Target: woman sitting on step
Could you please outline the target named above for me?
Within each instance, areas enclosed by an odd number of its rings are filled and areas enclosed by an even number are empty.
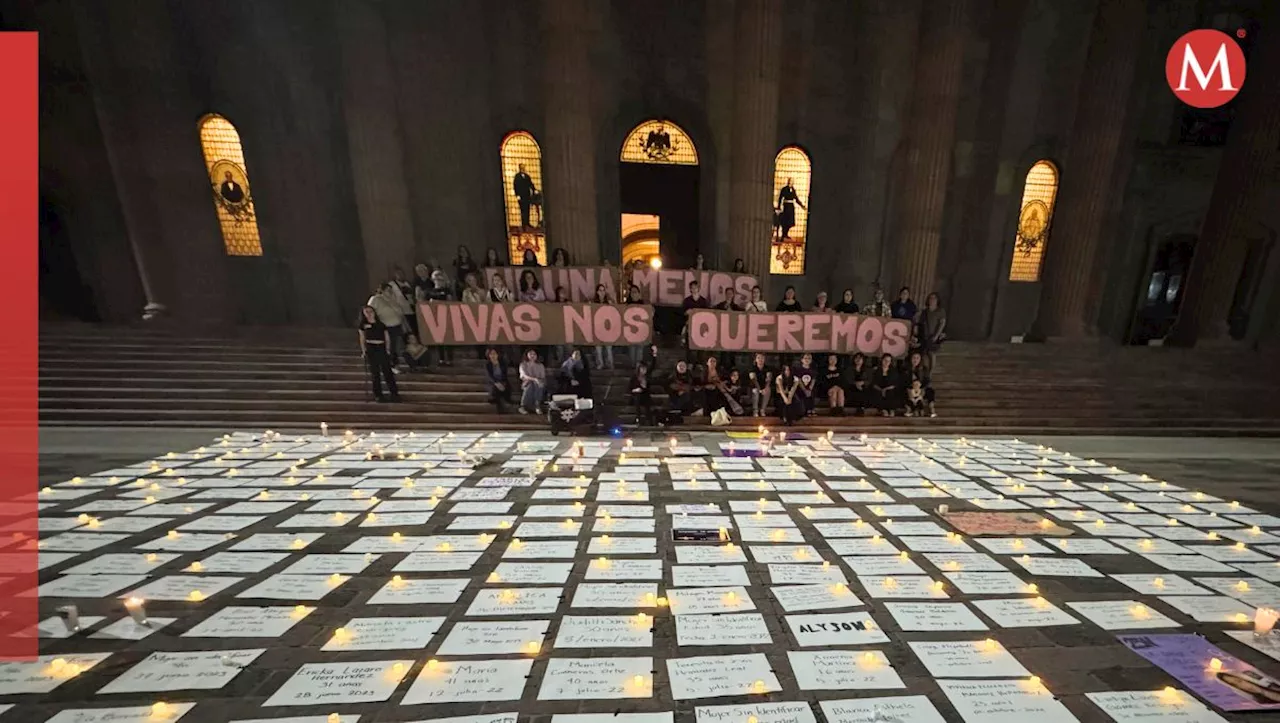
[[[786,427],[805,417],[805,404],[801,396],[801,382],[789,365],[783,365],[775,381],[776,404],[781,422]]]
[[[521,403],[518,411],[522,414],[535,413],[540,413],[546,394],[546,366],[539,361],[537,349],[530,349],[525,352],[525,358],[519,366],[519,376],[522,388]]]
[[[582,352],[575,348],[560,367],[558,394],[573,394],[581,398],[592,398],[592,387],[589,370],[582,358]]]
[[[506,406],[511,403],[511,390],[506,367],[496,348],[490,347],[486,352],[485,372],[489,403],[495,406],[497,413],[502,414],[506,412]]]
[[[924,350],[918,349],[911,352],[902,374],[903,384],[909,389],[914,382],[919,382],[921,396],[919,401],[923,404],[912,405],[906,412],[906,416],[925,416],[936,417],[936,397],[935,392],[931,385],[931,375],[929,365],[925,362]]]
[[[650,379],[647,365],[643,362],[639,362],[636,366],[628,386],[631,404],[636,410],[638,425],[651,425],[655,423],[653,417]]]
[[[879,409],[882,416],[892,417],[902,405],[903,394],[899,374],[891,354],[884,354],[881,358],[881,362],[872,375],[871,383],[873,406]]]

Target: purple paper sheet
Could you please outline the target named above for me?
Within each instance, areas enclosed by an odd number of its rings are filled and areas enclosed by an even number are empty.
[[[1280,681],[1263,674],[1256,668],[1226,653],[1200,636],[1189,634],[1169,634],[1165,635],[1117,635],[1121,643],[1173,676],[1188,690],[1224,711],[1280,710]],[[1218,670],[1210,669],[1210,661],[1215,658],[1222,663]]]

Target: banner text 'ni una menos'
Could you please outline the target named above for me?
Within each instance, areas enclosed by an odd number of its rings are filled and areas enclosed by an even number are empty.
[[[729,312],[713,310],[695,310],[689,314],[688,325],[689,347],[696,350],[776,353],[811,352],[849,354],[860,352],[867,355],[889,354],[901,358],[908,352],[911,335],[911,323],[907,320],[825,312],[788,313],[784,312]]]
[[[757,279],[749,274],[735,274],[726,272],[644,268],[633,271],[629,282],[639,287],[646,303],[658,306],[680,306],[689,292],[689,285],[694,281],[699,281],[701,294],[714,304],[724,300],[724,289],[734,289],[736,302],[741,305],[750,300],[752,287],[759,285]],[[619,289],[621,271],[614,267],[494,267],[481,270],[484,278],[479,280],[484,289],[493,288],[495,275],[501,277],[505,285],[515,294],[520,293],[520,278],[527,272],[532,273],[548,300],[554,300],[556,288],[563,288],[571,302],[593,302],[597,285],[604,284],[609,299],[618,302],[625,288]]]
[[[653,308],[647,305],[618,305],[575,303],[539,303],[527,302],[471,304],[460,302],[425,302],[419,304],[421,342],[426,346],[449,345],[637,345],[649,342],[652,336]]]

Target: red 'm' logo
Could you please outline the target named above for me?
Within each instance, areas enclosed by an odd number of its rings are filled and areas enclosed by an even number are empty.
[[[1213,108],[1228,103],[1239,91],[1245,78],[1246,62],[1242,51],[1233,38],[1220,31],[1208,29],[1198,29],[1185,34],[1174,43],[1166,58],[1166,77],[1170,88],[1183,103],[1198,108]]]

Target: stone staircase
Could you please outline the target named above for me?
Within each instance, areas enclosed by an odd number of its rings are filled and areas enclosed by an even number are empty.
[[[480,362],[470,348],[457,350],[455,367],[399,376],[404,405],[378,405],[367,400],[366,377],[352,330],[245,329],[214,332],[182,332],[169,328],[54,325],[42,328],[40,339],[40,419],[42,424],[297,429],[316,429],[322,420],[334,428],[545,429],[544,419],[516,414],[496,415],[485,399]],[[1137,434],[1263,436],[1280,434],[1280,382],[1266,371],[1280,366],[1256,352],[1229,350],[1188,350],[1136,347],[949,343],[941,353],[935,379],[940,418],[826,417],[826,409],[797,426],[817,431],[832,429],[919,434]],[[626,371],[594,373],[593,384],[624,423],[635,419],[625,405]],[[774,422],[747,418],[734,422],[741,429]],[[703,418],[688,421],[687,428],[707,425]],[[670,350],[664,368],[674,362],[675,350]],[[626,366],[626,355],[619,350],[618,365]]]

